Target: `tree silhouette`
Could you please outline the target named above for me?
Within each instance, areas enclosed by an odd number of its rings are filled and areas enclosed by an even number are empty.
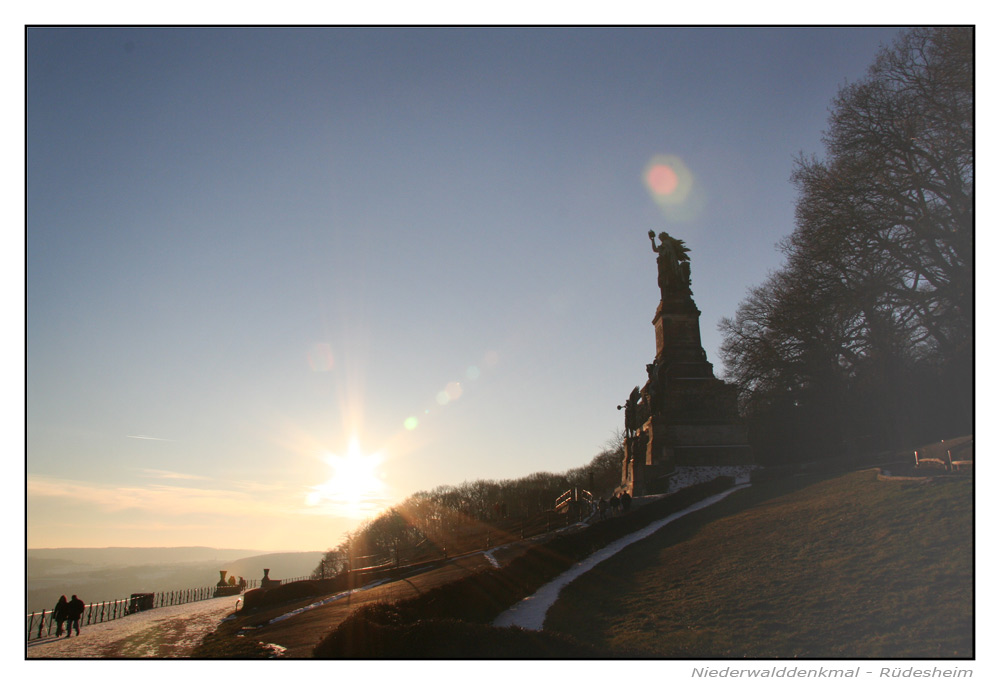
[[[786,264],[743,300],[734,317],[720,322],[727,377],[738,385],[752,434],[791,454],[820,447],[832,452],[855,446],[901,447],[912,441],[971,431],[972,335],[973,80],[972,30],[967,28],[919,28],[902,33],[894,44],[879,53],[864,79],[841,89],[833,101],[823,160],[800,156],[791,177],[799,192],[795,231],[780,245]]]

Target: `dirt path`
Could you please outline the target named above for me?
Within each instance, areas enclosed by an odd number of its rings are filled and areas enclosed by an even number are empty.
[[[420,595],[432,589],[488,568],[503,566],[524,552],[526,548],[555,536],[575,530],[584,524],[574,524],[563,529],[497,547],[487,552],[479,551],[456,557],[439,567],[426,570],[417,569],[412,575],[365,590],[358,590],[348,596],[332,600],[335,595],[316,597],[287,605],[279,609],[266,610],[236,618],[241,622],[242,634],[247,638],[261,643],[279,646],[282,658],[312,659],[314,647],[350,614],[364,604],[380,601],[396,601]],[[285,615],[310,604],[320,605],[290,616]]]
[[[443,566],[365,590],[359,590],[350,595],[284,619],[276,615],[269,623],[258,628],[253,627],[255,620],[253,615],[239,618],[245,628],[243,633],[247,638],[267,644],[277,645],[285,649],[283,656],[287,658],[311,658],[315,646],[352,612],[365,604],[377,601],[394,601],[416,596],[434,588],[491,566],[490,558],[481,552],[453,559]],[[516,553],[512,548],[494,554],[499,563],[507,562],[507,556]],[[303,604],[321,601],[323,598],[313,598]],[[297,605],[290,605],[285,611],[291,612]]]
[[[26,648],[26,658],[166,658],[187,657],[204,636],[216,628],[221,620],[233,613],[236,597],[224,597],[169,607],[160,608],[132,615],[110,622],[83,627],[79,636],[42,639],[30,642]]]

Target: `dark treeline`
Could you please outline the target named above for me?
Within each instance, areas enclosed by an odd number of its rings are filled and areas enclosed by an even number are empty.
[[[622,439],[617,436],[586,465],[560,474],[540,472],[512,480],[478,480],[455,486],[440,486],[428,492],[415,493],[399,504],[369,520],[347,535],[341,544],[327,552],[313,573],[313,578],[330,578],[349,568],[355,569],[395,563],[401,559],[459,548],[472,536],[478,535],[477,544],[493,532],[493,540],[498,540],[500,531],[515,528],[519,522],[527,521],[552,509],[557,498],[572,487],[591,491],[595,497],[608,496],[621,483]]]
[[[882,49],[863,80],[842,87],[832,103],[823,159],[799,157],[791,178],[798,191],[795,231],[779,246],[786,259],[782,268],[749,292],[733,317],[720,322],[727,378],[741,388],[741,406],[762,462],[801,459],[804,454],[830,456],[849,450],[893,449],[972,432],[973,334],[973,32],[971,28],[917,28],[901,33],[893,45]]]

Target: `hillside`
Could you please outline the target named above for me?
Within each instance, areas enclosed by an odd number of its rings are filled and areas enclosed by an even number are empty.
[[[758,484],[709,510],[692,515],[622,552],[565,588],[546,618],[545,629],[561,632],[604,649],[628,647],[656,657],[962,658],[972,656],[972,481],[966,477],[946,477],[929,480],[880,480],[875,469],[812,482]]]
[[[265,550],[237,549],[223,549],[207,547],[105,547],[103,548],[28,548],[27,555],[29,561],[35,559],[44,560],[61,559],[68,560],[75,564],[98,566],[130,566],[165,563],[169,564],[229,560],[267,553]]]
[[[769,481],[764,478],[713,507],[689,515],[626,549],[567,586],[547,617],[532,658],[571,658],[583,644],[590,654],[640,658],[801,657],[833,658],[966,657],[972,656],[972,483],[967,474],[919,480],[880,479],[876,469],[837,475],[797,475]],[[315,654],[328,658],[497,658],[526,653],[518,629],[491,627],[499,597],[515,586],[536,587],[533,577],[546,566],[566,567],[572,548],[591,547],[603,525],[595,525],[535,553],[528,547],[524,563],[516,559],[497,570],[478,571],[460,580],[379,606],[367,605],[349,617],[343,612],[319,622],[294,617],[281,624],[283,634],[304,644],[321,638],[320,625],[334,628],[317,646]],[[644,507],[612,522],[645,516],[656,507]],[[387,597],[400,595],[385,584]]]

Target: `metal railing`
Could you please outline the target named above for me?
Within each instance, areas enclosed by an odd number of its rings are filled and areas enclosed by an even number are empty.
[[[129,613],[129,599],[120,599],[100,603],[85,605],[83,614],[80,619],[80,627],[100,623],[123,617]],[[52,617],[54,613],[44,610],[40,612],[33,612],[26,617],[28,641],[50,636],[57,631],[58,626]]]
[[[80,619],[81,627],[118,619],[137,611],[129,611],[131,599],[119,599],[85,605],[83,614]],[[153,609],[210,599],[214,597],[217,586],[154,593]],[[27,640],[30,641],[53,635],[57,632],[58,626],[52,619],[52,612],[44,610],[40,612],[33,612],[26,616]],[[242,591],[259,588],[260,580],[248,580]],[[309,580],[309,576],[279,580],[281,584],[305,580]]]

